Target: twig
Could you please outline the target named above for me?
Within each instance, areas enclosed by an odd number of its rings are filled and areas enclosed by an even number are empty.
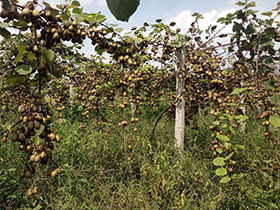
[[[0,136],[1,136],[6,133],[11,129],[18,125],[21,121],[22,123],[22,120],[20,120],[17,122],[12,126],[10,126],[12,127],[1,132]]]

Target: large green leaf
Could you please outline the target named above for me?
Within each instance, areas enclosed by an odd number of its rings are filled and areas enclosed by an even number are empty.
[[[218,135],[217,138],[222,141],[230,141],[230,138],[228,136],[222,135]]]
[[[227,176],[223,177],[220,181],[220,183],[227,183],[232,180],[231,179],[231,178]]]
[[[33,69],[32,68],[31,66],[27,65],[21,65],[19,66],[15,69],[19,75],[27,75],[31,73]]]
[[[221,167],[222,168],[218,168],[216,171],[216,175],[219,176],[225,176],[227,174],[227,170],[226,169]]]
[[[227,163],[225,163],[225,159],[222,157],[218,157],[213,160],[213,164],[216,166],[223,166]]]
[[[6,80],[7,85],[11,85],[17,83],[21,83],[25,80],[24,76],[18,75],[11,75],[7,77]]]
[[[136,10],[139,5],[140,1],[141,0],[106,0],[108,8],[109,8],[111,12],[115,17],[118,20],[124,21],[128,21],[130,17]]]
[[[3,28],[0,27],[0,35],[6,38],[10,37],[11,34],[7,29]]]
[[[2,2],[2,6],[4,10],[9,10],[10,9],[12,4],[11,4],[10,0],[0,0]]]
[[[270,116],[269,121],[272,125],[276,127],[280,127],[280,118],[277,116]]]
[[[236,118],[234,119],[241,120],[247,120],[250,118],[246,115],[239,115],[234,117]]]
[[[43,49],[43,56],[46,61],[50,61],[49,62],[54,60],[55,56],[54,52],[52,50],[48,49]]]
[[[236,88],[229,94],[232,95],[236,95],[243,92],[247,90],[247,88]]]

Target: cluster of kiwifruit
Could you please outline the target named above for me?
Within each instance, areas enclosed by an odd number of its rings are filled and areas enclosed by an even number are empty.
[[[16,7],[12,6],[9,10],[6,10],[2,9],[0,16],[1,18],[11,20],[18,19],[20,16],[19,12],[18,12]]]
[[[20,149],[27,154],[27,161],[21,174],[21,178],[31,178],[35,171],[35,165],[33,164],[39,163],[43,165],[47,164],[51,165],[51,170],[56,172],[51,172],[49,175],[54,178],[58,175],[58,170],[56,166],[54,169],[55,164],[52,159],[52,151],[54,148],[54,142],[60,142],[61,138],[60,136],[51,132],[50,124],[52,119],[52,113],[46,104],[43,104],[41,96],[40,95],[34,99],[34,101],[27,103],[23,103],[18,106],[18,112],[20,116],[20,123],[16,126],[15,132],[11,138],[11,141],[20,143]],[[7,142],[7,134],[2,138],[2,142]]]

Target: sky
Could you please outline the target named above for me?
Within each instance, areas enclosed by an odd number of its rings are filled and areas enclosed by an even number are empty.
[[[204,29],[211,24],[215,24],[215,22],[219,17],[226,16],[226,14],[234,12],[238,8],[235,4],[237,0],[166,0],[140,0],[140,4],[135,12],[128,22],[117,21],[107,7],[106,0],[79,0],[84,9],[85,12],[100,12],[107,17],[107,23],[116,24],[127,31],[134,26],[142,26],[144,22],[151,23],[155,23],[155,19],[162,19],[166,23],[173,21],[177,23],[175,27],[181,28],[182,32],[186,31],[193,19],[191,15],[195,12],[201,13],[205,18],[200,23],[200,27]],[[263,12],[268,11],[276,7],[278,0],[255,0],[257,7],[255,8]],[[86,46],[83,50],[86,54],[90,54],[93,50],[88,40],[85,44]],[[64,3],[64,0],[45,0],[54,7],[57,4]],[[26,2],[26,0],[19,0],[20,4]]]

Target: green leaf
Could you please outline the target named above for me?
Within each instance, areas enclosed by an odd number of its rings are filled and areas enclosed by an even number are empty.
[[[11,34],[7,29],[0,27],[0,35],[6,38],[8,38],[12,35]]]
[[[14,60],[15,64],[16,64],[21,61],[24,56],[24,54],[28,51],[25,50],[25,46],[19,46],[18,49],[18,53],[15,59]]]
[[[247,90],[247,88],[236,88],[229,94],[232,95],[236,95],[241,93]]]
[[[227,183],[232,180],[231,179],[231,178],[227,176],[223,177],[220,181],[220,183]]]
[[[220,154],[224,153],[223,152],[223,149],[219,148],[217,148],[216,151]]]
[[[28,52],[27,56],[28,60],[33,61],[35,58],[36,57],[34,53],[32,52]]]
[[[276,127],[280,127],[280,118],[276,116],[270,116],[269,120],[270,124],[271,124]]]
[[[23,76],[19,75],[11,75],[7,77],[6,81],[7,85],[11,85],[17,83],[21,83],[25,80]]]
[[[223,166],[227,163],[225,163],[225,159],[222,157],[218,157],[213,160],[213,164],[216,166]]]
[[[53,62],[48,66],[50,66],[52,75],[58,78],[61,78],[62,76],[62,71],[60,71],[57,65]]]
[[[216,126],[220,125],[221,121],[218,120],[213,122],[211,123]]]
[[[33,69],[32,68],[31,66],[27,65],[20,65],[22,66],[19,66],[15,69],[18,73],[20,75],[27,75],[31,73]]]
[[[250,118],[246,115],[239,115],[234,117],[236,118],[234,119],[241,120],[247,120]]]
[[[251,2],[244,7],[247,9],[251,7],[255,7],[256,5],[256,3],[255,2]]]
[[[226,149],[229,150],[231,148],[232,144],[227,142],[224,142],[223,144]]]
[[[239,1],[235,4],[238,6],[244,6],[246,3]]]
[[[272,57],[268,57],[268,58],[263,59],[263,63],[267,65],[274,64],[274,59]]]
[[[222,141],[230,141],[230,138],[228,136],[222,135],[218,135],[217,138]]]
[[[96,20],[96,21],[100,23],[100,22],[104,22],[102,21],[106,20],[106,16],[102,15],[99,13],[97,13]]]
[[[54,60],[55,55],[53,51],[49,49],[43,49],[43,56],[46,61],[50,61],[49,62]]]
[[[236,22],[235,22],[233,26],[233,32],[239,32],[241,30],[242,26],[242,25]]]
[[[10,9],[12,4],[11,4],[10,0],[0,0],[2,2],[2,6],[4,10],[9,10]]]
[[[74,1],[73,0],[72,5],[77,6],[81,6],[80,2],[76,1]]]
[[[124,30],[121,28],[115,28],[114,31],[120,33]]]
[[[127,22],[132,14],[136,11],[137,7],[139,6],[140,0],[106,0],[107,4],[108,7],[117,20],[125,21]]]
[[[230,132],[234,135],[236,135],[236,133],[235,129],[231,126],[229,128]]]
[[[225,160],[229,160],[234,154],[234,152],[231,152],[225,159]]]
[[[232,149],[236,150],[239,149],[244,149],[246,147],[243,145],[232,145]]]
[[[40,84],[39,80],[30,80],[29,82],[29,86],[32,87],[38,87]]]
[[[271,17],[273,13],[274,12],[269,11],[267,12],[260,13],[264,16],[266,16]]]
[[[221,168],[216,169],[216,175],[219,176],[225,176],[227,174],[227,170],[225,168],[221,167]]]
[[[234,107],[238,105],[235,103],[226,103],[226,106],[230,106]]]
[[[81,8],[75,8],[71,11],[75,14],[82,14],[83,9]]]

